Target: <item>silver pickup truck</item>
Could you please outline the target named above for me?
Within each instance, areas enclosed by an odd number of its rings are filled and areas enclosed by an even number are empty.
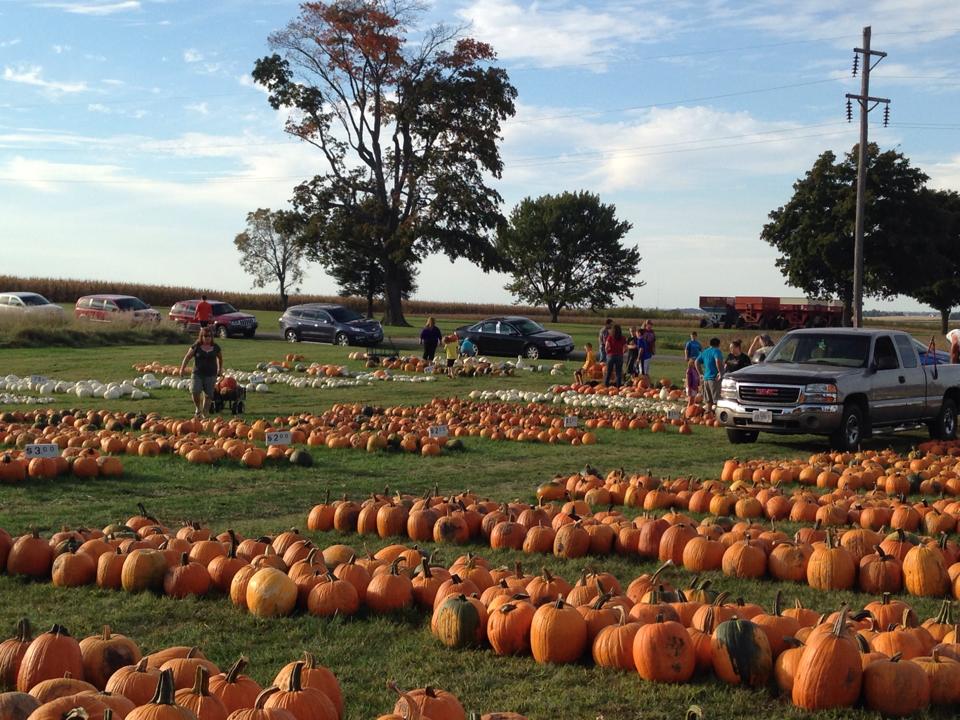
[[[853,450],[874,433],[927,426],[932,438],[953,440],[957,431],[957,413],[960,402],[960,365],[937,364],[937,358],[922,351],[923,347],[906,332],[839,328],[797,330],[786,334],[761,362],[723,377],[716,413],[731,443],[754,443],[760,431],[781,434],[828,434],[834,449]]]

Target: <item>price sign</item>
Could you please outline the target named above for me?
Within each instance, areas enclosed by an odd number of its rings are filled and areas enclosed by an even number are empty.
[[[436,425],[428,427],[428,436],[431,438],[445,438],[449,436],[449,433],[447,425]]]
[[[47,376],[38,375],[30,375],[30,382],[32,385],[45,384],[48,380]]]
[[[24,453],[27,458],[51,458],[60,456],[60,447],[56,444],[41,444],[29,444],[24,446]]]
[[[580,417],[573,415],[563,417],[563,428],[577,428],[579,424],[579,418]]]
[[[681,419],[681,414],[679,410],[675,409],[670,409],[667,413],[667,419],[671,421]]]
[[[292,441],[292,435],[290,431],[273,431],[265,433],[265,441],[267,445],[290,445]]]

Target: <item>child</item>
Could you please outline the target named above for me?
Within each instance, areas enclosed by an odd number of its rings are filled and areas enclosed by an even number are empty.
[[[468,338],[464,338],[460,346],[460,353],[465,357],[473,357],[477,355],[477,346]]]
[[[584,345],[585,359],[582,367],[577,369],[574,374],[574,380],[575,384],[583,384],[584,380],[584,373],[589,373],[596,361],[596,357],[594,352],[592,343],[588,342]]]
[[[446,359],[447,374],[452,376],[452,369],[460,351],[459,344],[459,340],[456,334],[450,334],[444,338],[443,346]]]
[[[699,391],[700,383],[700,375],[696,365],[696,359],[691,359],[687,361],[686,380],[686,390],[688,406],[693,406],[696,402],[696,397]]]

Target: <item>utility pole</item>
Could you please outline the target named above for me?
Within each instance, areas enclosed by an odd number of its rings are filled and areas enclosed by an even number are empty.
[[[868,116],[870,111],[882,103],[885,105],[884,126],[889,122],[889,99],[869,96],[869,83],[870,71],[886,56],[885,52],[871,50],[871,27],[866,25],[863,29],[862,48],[854,48],[853,76],[857,74],[860,56],[863,55],[863,68],[861,76],[861,91],[859,95],[846,93],[848,122],[852,120],[851,100],[856,100],[860,107],[860,134],[858,155],[857,185],[854,252],[853,292],[853,327],[858,328],[863,327],[863,293],[864,251],[863,242],[865,203],[865,190],[868,155]],[[878,59],[873,62],[874,55]]]

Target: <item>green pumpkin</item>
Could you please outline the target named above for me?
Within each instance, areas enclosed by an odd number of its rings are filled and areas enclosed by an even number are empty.
[[[297,449],[292,452],[289,457],[290,463],[301,467],[311,467],[313,464],[313,459],[309,452]]]
[[[751,621],[734,618],[721,623],[715,628],[711,641],[714,669],[718,677],[726,682],[754,687],[761,687],[767,684],[773,669],[773,659],[768,639],[762,628]]]
[[[443,645],[452,648],[462,648],[478,646],[483,642],[485,635],[485,618],[481,616],[481,611],[462,594],[446,598],[436,612],[433,619],[433,632]]]

